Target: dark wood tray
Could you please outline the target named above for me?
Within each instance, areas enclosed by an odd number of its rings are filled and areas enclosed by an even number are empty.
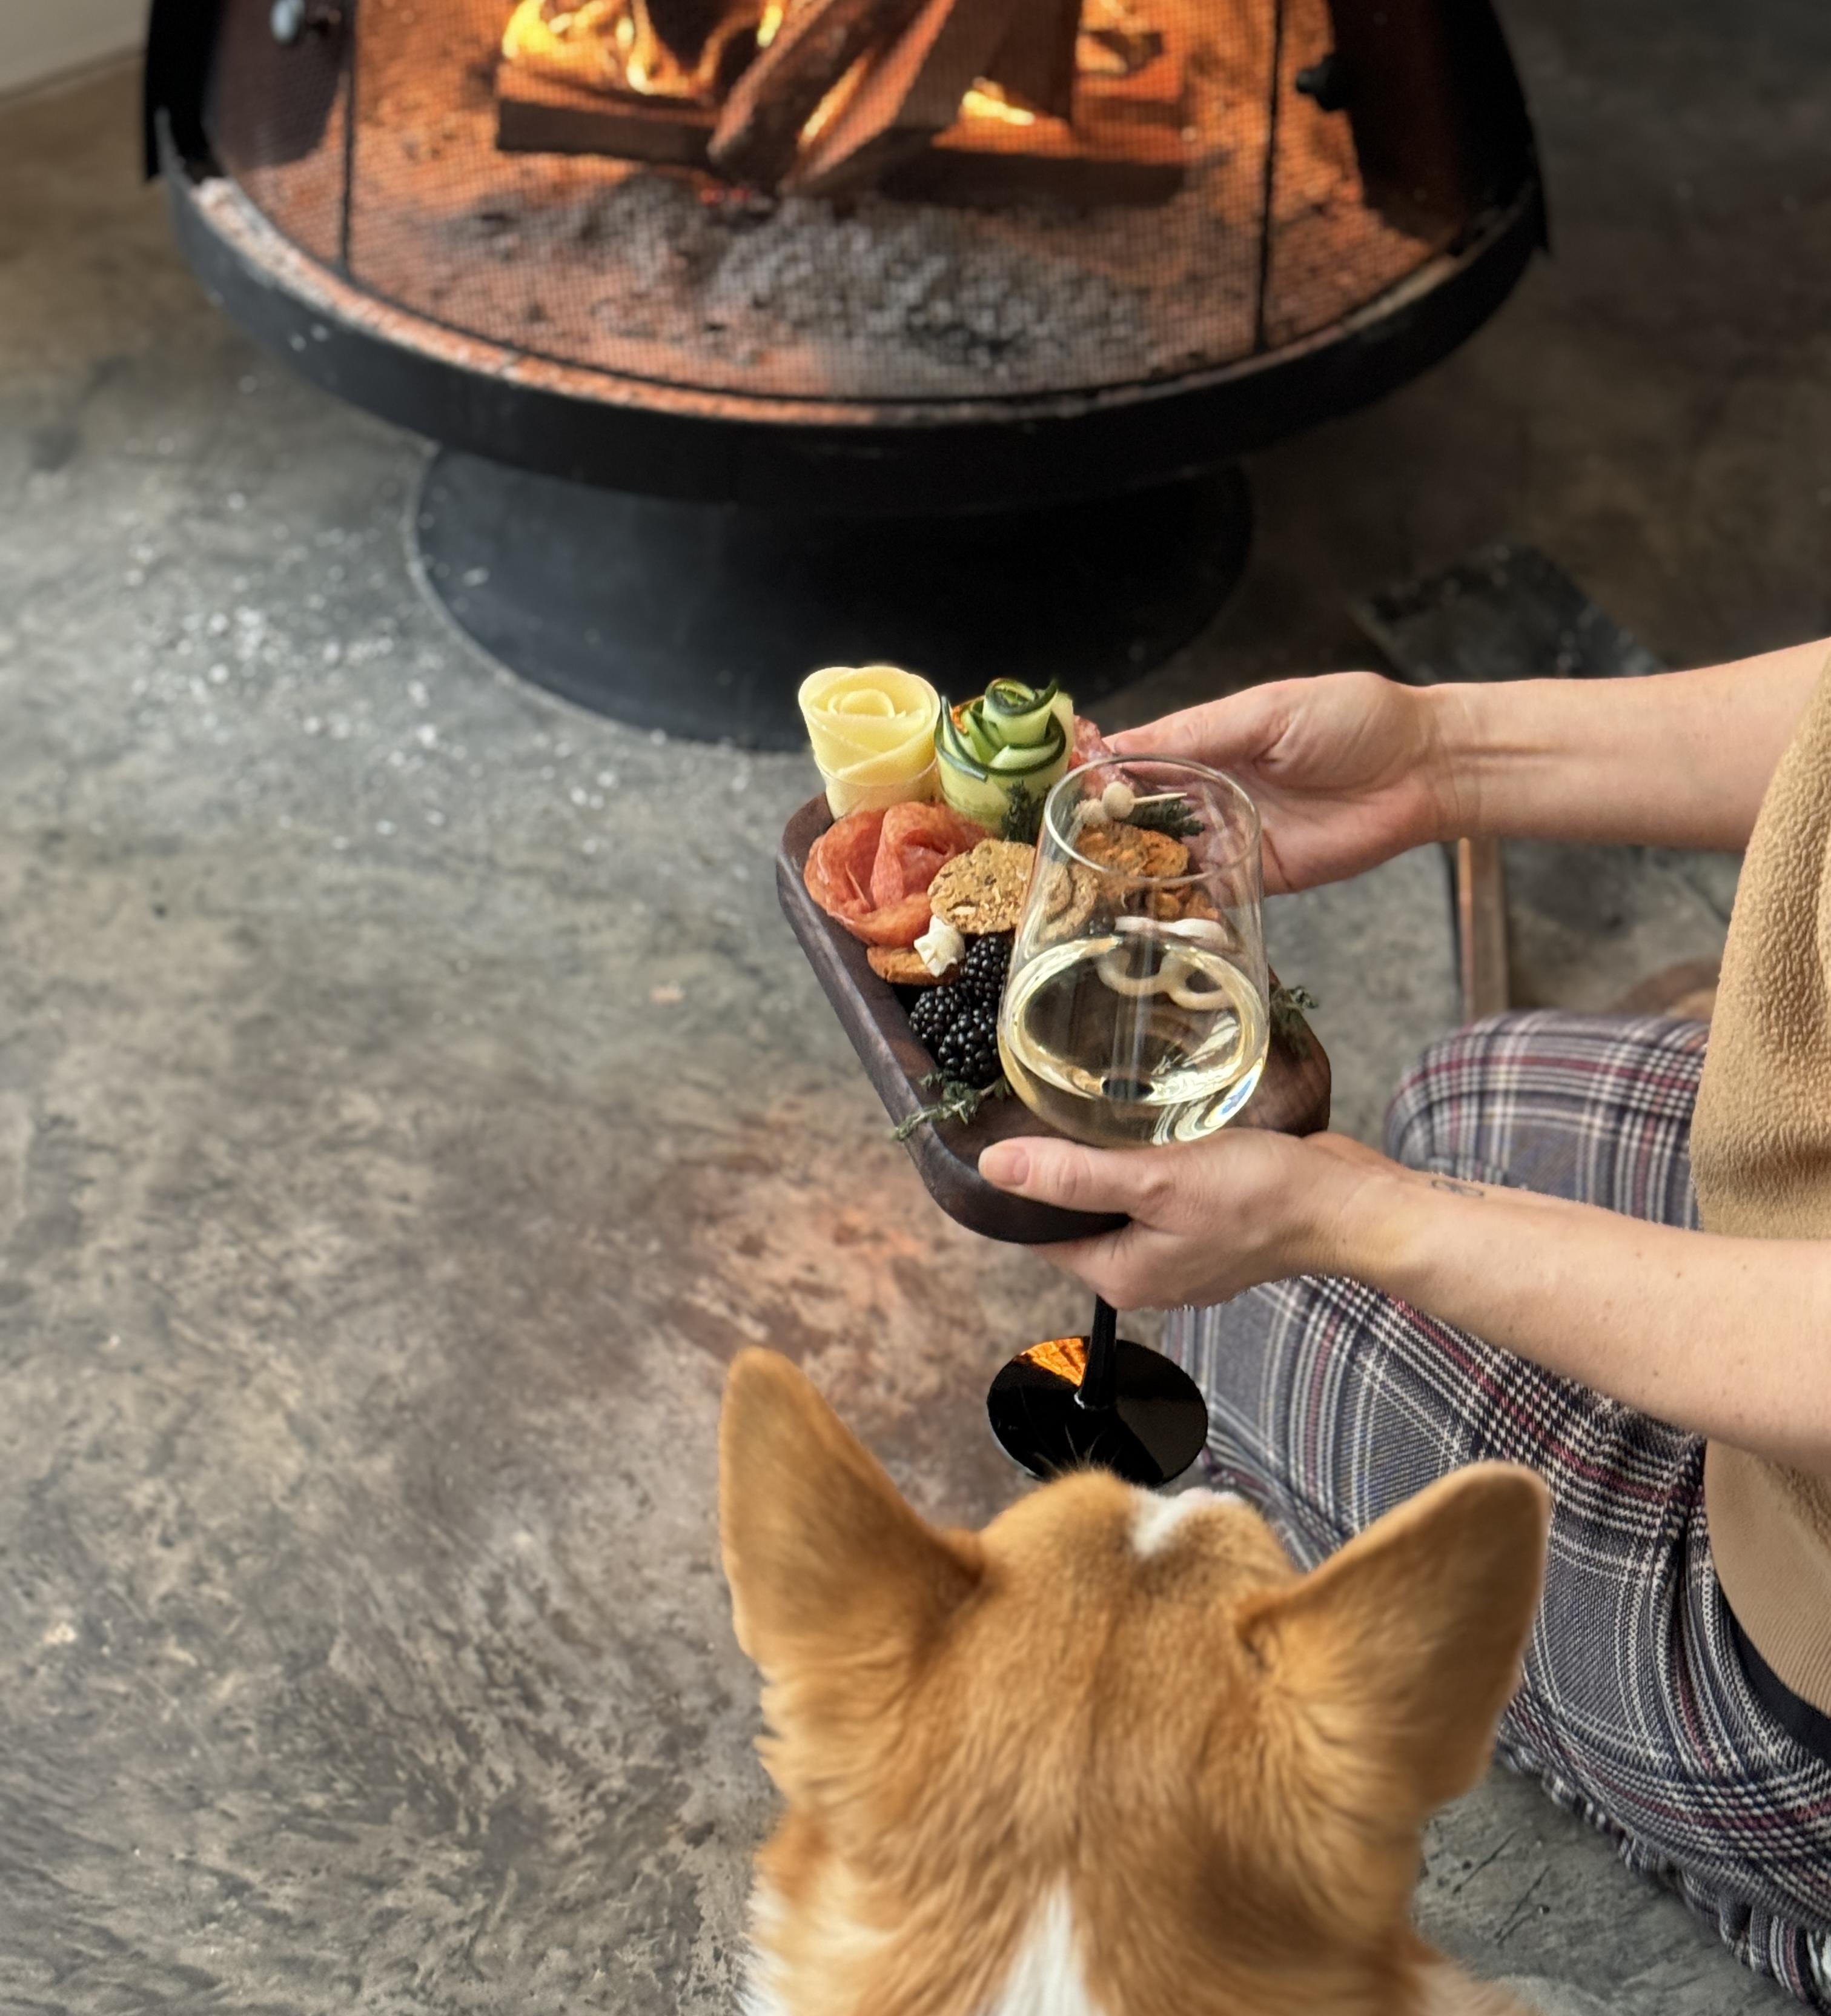
[[[800,808],[785,829],[777,857],[777,889],[783,911],[893,1121],[901,1123],[927,1102],[919,1081],[933,1068],[932,1060],[911,1030],[898,992],[869,967],[865,946],[822,913],[807,891],[803,874],[809,850],[832,820],[823,796]],[[980,1152],[1000,1139],[1057,1133],[1014,1098],[989,1102],[969,1125],[921,1125],[906,1143],[928,1191],[945,1212],[969,1229],[993,1239],[1027,1244],[1049,1244],[1119,1228],[1124,1217],[1076,1212],[1010,1196],[982,1179],[976,1166]],[[1304,1135],[1327,1127],[1331,1070],[1321,1043],[1305,1025],[1301,1057],[1282,1035],[1274,1035],[1264,1077],[1253,1099],[1232,1124]]]

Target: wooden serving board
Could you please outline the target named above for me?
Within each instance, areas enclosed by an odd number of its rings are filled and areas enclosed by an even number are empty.
[[[870,970],[865,946],[825,914],[807,892],[803,873],[809,850],[832,821],[823,796],[800,808],[785,828],[777,857],[777,890],[784,913],[893,1121],[899,1124],[929,1102],[919,1081],[933,1068],[932,1059],[912,1032],[898,992]],[[1010,1196],[982,1179],[976,1166],[980,1152],[998,1139],[1058,1133],[1013,1097],[988,1102],[972,1123],[919,1126],[906,1143],[931,1197],[950,1217],[984,1237],[1016,1244],[1044,1244],[1117,1229],[1126,1222],[1123,1216],[1077,1212]],[[1327,1127],[1330,1100],[1330,1067],[1321,1043],[1305,1024],[1301,1057],[1283,1036],[1275,1033],[1261,1084],[1234,1125],[1305,1135]]]

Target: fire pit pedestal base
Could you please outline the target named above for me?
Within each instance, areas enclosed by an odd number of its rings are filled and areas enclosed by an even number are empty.
[[[445,449],[430,463],[413,519],[423,581],[465,632],[509,669],[584,706],[643,729],[768,750],[799,747],[805,736],[794,697],[801,677],[822,664],[890,661],[922,671],[955,697],[970,695],[998,674],[1041,683],[1056,677],[1087,705],[1136,679],[1199,632],[1218,610],[1242,571],[1250,541],[1250,502],[1237,467],[1095,502],[933,517],[844,517],[661,500],[584,485]]]

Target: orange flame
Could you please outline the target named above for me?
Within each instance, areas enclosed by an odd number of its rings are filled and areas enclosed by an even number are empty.
[[[737,36],[754,30],[761,44],[770,13],[779,27],[781,8],[760,0],[734,0],[725,19],[707,41],[696,63],[688,69],[675,59],[655,30],[646,0],[581,0],[572,8],[549,9],[547,0],[517,0],[504,32],[501,51],[505,60],[592,88],[620,87],[644,95],[705,97],[714,85],[729,43]]]
[[[980,77],[964,95],[962,103],[962,114],[1023,128],[1035,124],[1036,113],[1011,102],[997,83]]]

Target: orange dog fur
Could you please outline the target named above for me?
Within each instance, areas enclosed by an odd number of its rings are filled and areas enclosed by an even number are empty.
[[[788,1360],[753,1350],[732,1367],[721,1429],[721,1536],[739,1640],[764,1676],[764,1760],[787,1813],[757,1861],[753,2016],[1524,2016],[1516,2002],[1463,1975],[1416,1937],[1408,1917],[1425,1818],[1481,1775],[1538,1603],[1549,1514],[1549,1494],[1530,1471],[1488,1463],[1459,1471],[1387,1515],[1308,1575],[1295,1571],[1266,1523],[1242,1501],[1199,1492],[1157,1499],[1099,1471],[1063,1478],[1020,1499],[979,1534],[930,1528]]]

